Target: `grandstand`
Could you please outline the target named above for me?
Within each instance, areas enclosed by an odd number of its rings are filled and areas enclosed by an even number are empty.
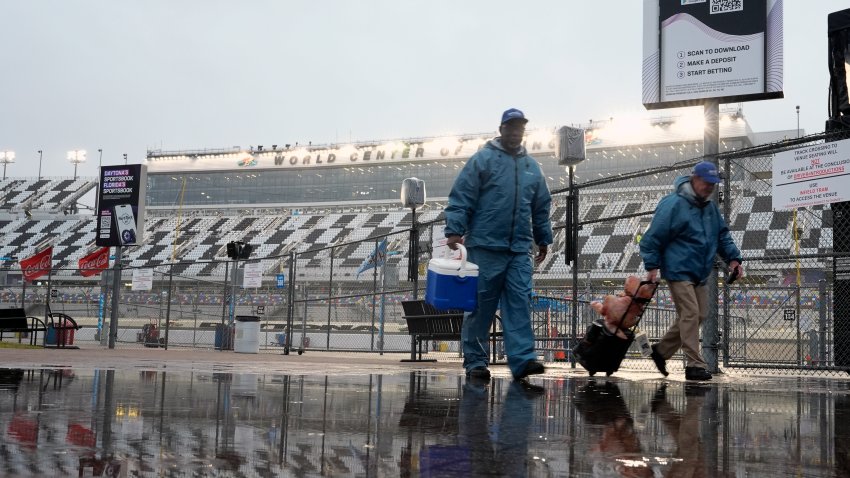
[[[429,203],[417,212],[417,221],[424,224],[438,219],[455,176],[464,163],[493,133],[444,138],[417,138],[394,141],[372,141],[343,145],[278,146],[184,151],[148,151],[147,215],[142,244],[125,251],[124,262],[128,267],[149,267],[179,261],[172,271],[181,277],[202,278],[224,277],[226,257],[225,244],[238,239],[254,245],[253,258],[261,258],[266,277],[284,270],[281,255],[297,251],[299,275],[309,281],[314,270],[320,276],[325,253],[308,251],[410,228],[413,213],[400,207],[399,190],[404,177],[425,179]],[[8,285],[20,283],[19,261],[47,239],[54,243],[55,276],[70,281],[87,281],[76,272],[77,260],[94,248],[95,216],[79,212],[78,200],[97,185],[95,179],[11,178],[0,183],[0,251]],[[585,123],[588,159],[576,168],[577,183],[701,157],[702,128],[687,128],[688,117],[649,119],[627,127],[614,119]],[[766,171],[732,171],[733,204],[730,226],[746,257],[748,251],[788,250],[791,213],[771,211],[769,184],[758,179],[770,174]],[[593,270],[596,277],[617,278],[639,269],[640,260],[634,240],[650,221],[649,215],[587,225],[579,233],[579,268]],[[601,218],[652,211],[658,199],[668,191],[675,173],[652,176],[638,186],[598,188],[581,192],[580,221],[591,222]],[[723,112],[721,123],[721,151],[736,150],[787,137],[789,132],[753,133],[739,109]],[[554,159],[554,129],[529,131],[525,145],[541,165],[551,190],[565,189],[566,171]],[[374,247],[369,241],[336,249],[335,281],[356,281],[356,270]],[[563,254],[564,230],[557,228],[553,252],[537,270],[537,280],[569,278]],[[832,247],[828,220],[817,220],[803,233],[801,253],[823,253]],[[552,216],[554,226],[564,224],[565,198],[556,195]],[[406,241],[397,241],[399,270],[406,268]],[[831,211],[815,208],[812,214],[827,215]]]

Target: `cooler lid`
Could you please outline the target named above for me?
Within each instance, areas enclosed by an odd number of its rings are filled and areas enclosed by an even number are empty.
[[[442,274],[451,275],[462,277],[471,276],[477,276],[479,269],[478,265],[467,261],[465,262],[465,266],[462,266],[462,260],[443,258],[434,258],[429,261],[428,269]]]

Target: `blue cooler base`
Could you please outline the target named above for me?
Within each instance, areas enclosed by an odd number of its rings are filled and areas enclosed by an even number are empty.
[[[476,276],[463,278],[441,274],[429,269],[427,273],[427,282],[425,296],[425,302],[438,309],[461,309],[465,311],[474,311],[477,301],[477,287],[478,277]]]

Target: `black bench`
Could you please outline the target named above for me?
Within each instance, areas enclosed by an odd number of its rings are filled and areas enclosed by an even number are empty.
[[[435,362],[437,359],[422,359],[422,343],[431,340],[461,340],[462,324],[465,311],[458,309],[449,309],[445,310],[437,309],[421,300],[402,301],[402,305],[409,335],[414,338],[411,348],[411,358],[402,360],[404,362]],[[492,326],[490,335],[491,347],[491,364],[497,364],[497,356],[502,355],[497,352],[497,341],[503,336],[503,332],[497,329],[497,324],[502,324],[500,315],[496,314]]]
[[[37,335],[39,331],[46,332],[47,329],[44,321],[39,318],[26,315],[25,309],[21,308],[8,308],[4,309],[0,309],[0,340],[3,340],[3,334],[6,332],[18,332],[30,334],[30,345],[37,345]]]
[[[411,301],[402,301],[402,306],[409,334],[414,338],[411,347],[411,358],[402,361],[417,362],[435,362],[437,359],[422,359],[422,343],[431,340],[460,340],[464,310],[457,309],[439,310],[421,300],[413,300]]]

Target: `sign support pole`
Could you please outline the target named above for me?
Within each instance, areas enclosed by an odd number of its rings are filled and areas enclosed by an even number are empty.
[[[121,280],[121,268],[122,246],[115,246],[115,257],[113,269],[113,275],[112,294],[109,331],[108,348],[114,349],[117,335],[118,325],[118,315],[119,299]]]
[[[702,349],[708,370],[713,373],[718,373],[718,348],[720,341],[718,322],[718,269],[714,266],[707,280],[708,294],[708,308],[706,318],[703,327],[703,338]],[[705,123],[703,148],[704,152],[704,159],[711,162],[719,169],[718,159],[719,147],[719,99],[713,98],[704,101],[704,117]],[[711,196],[711,200],[717,202],[719,195],[716,187]]]

